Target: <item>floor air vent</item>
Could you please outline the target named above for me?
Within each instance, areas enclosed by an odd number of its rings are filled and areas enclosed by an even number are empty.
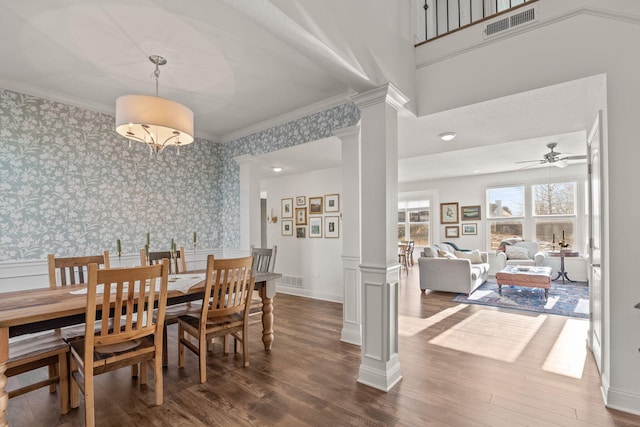
[[[280,285],[290,287],[303,288],[303,277],[283,275],[283,276],[276,281],[276,285]]]
[[[484,30],[485,38],[492,36],[499,33],[524,24],[532,22],[537,20],[536,6],[501,19],[488,24]]]

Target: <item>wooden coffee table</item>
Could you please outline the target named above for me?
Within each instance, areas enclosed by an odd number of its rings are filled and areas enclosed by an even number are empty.
[[[521,286],[535,288],[541,288],[545,290],[545,300],[547,300],[550,287],[552,267],[512,266],[507,266],[506,268],[496,273],[496,279],[499,289],[499,293],[501,296],[501,289],[502,285],[508,285]]]

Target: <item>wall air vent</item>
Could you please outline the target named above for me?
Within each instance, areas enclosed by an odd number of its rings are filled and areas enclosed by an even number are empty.
[[[484,32],[484,37],[485,39],[508,30],[521,26],[525,24],[537,21],[538,14],[537,13],[537,5],[522,11],[520,11],[511,15],[490,23],[486,25]]]
[[[485,31],[486,36],[490,36],[499,32],[504,31],[510,28],[510,25],[509,18],[504,18],[500,20],[487,25]]]

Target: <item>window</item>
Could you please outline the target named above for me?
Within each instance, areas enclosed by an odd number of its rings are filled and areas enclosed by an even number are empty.
[[[541,250],[559,249],[561,239],[571,247],[575,244],[574,232],[576,221],[576,182],[564,182],[560,183],[540,184],[532,186],[533,206],[533,219],[535,227],[535,239],[539,244]]]
[[[398,240],[413,240],[416,246],[425,246],[429,245],[429,234],[430,216],[429,201],[408,201],[404,202],[400,202],[398,206]]]
[[[490,231],[490,250],[496,250],[502,240],[513,237],[523,237],[524,221],[525,190],[524,186],[513,186],[509,187],[492,188],[487,190],[487,204],[488,220]]]
[[[575,247],[578,243],[575,235],[577,228],[577,183],[573,181],[564,182],[511,186],[487,189],[487,217],[490,239],[490,250],[496,250],[502,240],[513,237],[519,237],[526,240],[537,241],[541,251],[548,251],[553,249],[560,250],[560,239],[571,247]]]

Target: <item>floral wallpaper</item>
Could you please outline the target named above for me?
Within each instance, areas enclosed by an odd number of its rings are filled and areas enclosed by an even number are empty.
[[[199,138],[191,145],[181,148],[179,156],[172,148],[151,158],[145,145],[129,142],[115,133],[113,116],[27,95],[0,89],[0,261],[44,259],[48,253],[64,256],[99,253],[106,248],[115,254],[117,238],[121,240],[123,253],[136,253],[146,242],[146,232],[150,233],[151,249],[167,250],[172,238],[187,249],[192,248],[193,232],[197,233],[198,248],[237,248],[239,244],[239,168],[232,158],[244,154],[256,155],[327,137],[334,129],[355,125],[359,119],[359,112],[353,103],[349,103],[224,144],[218,144]]]
[[[237,156],[249,154],[258,155],[325,138],[330,137],[333,131],[339,129],[356,125],[360,119],[360,111],[353,103],[349,102],[333,108],[259,132],[247,136],[227,143],[222,154],[223,160],[223,174],[225,178],[222,182],[222,216],[225,226],[225,232],[223,238],[223,244],[225,248],[238,248],[240,240],[239,208],[240,200],[239,166],[232,159]]]
[[[117,238],[121,240],[123,253],[136,253],[146,242],[146,233],[150,232],[151,249],[168,250],[172,238],[187,248],[192,247],[193,231],[197,232],[199,247],[218,247],[220,226],[220,146],[205,140],[197,140],[189,146],[182,148],[179,156],[169,148],[158,157],[150,157],[147,146],[129,142],[115,133],[112,116],[9,91],[0,91],[0,261],[44,259],[49,252],[61,256],[101,253],[104,248],[115,254]]]

